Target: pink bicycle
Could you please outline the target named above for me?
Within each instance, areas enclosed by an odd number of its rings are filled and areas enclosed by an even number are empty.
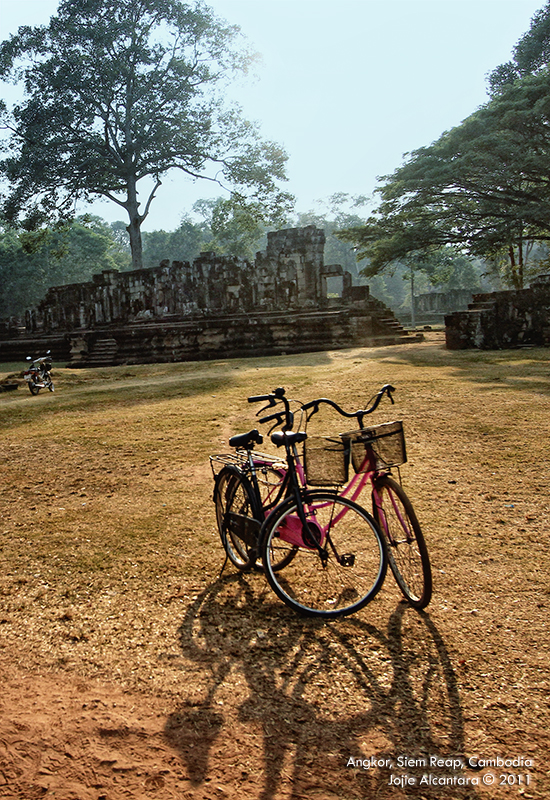
[[[391,468],[398,468],[407,461],[403,424],[399,421],[364,427],[364,411],[346,413],[335,402],[322,398],[302,406],[309,418],[319,411],[321,404],[331,405],[341,416],[357,418],[360,430],[331,437],[308,438],[305,444],[305,462],[308,485],[312,485],[328,479],[340,484],[339,494],[356,502],[366,492],[370,492],[373,515],[384,537],[390,568],[403,595],[412,606],[419,609],[425,608],[431,600],[433,587],[430,560],[424,536],[415,511],[399,480],[392,477]],[[383,388],[392,402],[392,386]],[[348,482],[348,475],[352,470],[353,474]]]
[[[331,617],[352,613],[367,604],[380,589],[385,577],[388,561],[405,596],[416,608],[426,606],[431,596],[431,576],[425,543],[413,510],[402,489],[390,476],[387,463],[381,470],[380,448],[375,456],[374,441],[395,439],[395,432],[363,428],[363,417],[375,410],[385,393],[392,400],[393,386],[382,387],[369,408],[349,414],[331,401],[322,398],[307,404],[296,403],[306,423],[322,404],[328,404],[344,416],[357,418],[360,431],[333,437],[308,437],[305,431],[293,431],[294,415],[282,388],[271,394],[250,398],[249,402],[268,401],[268,407],[284,406],[259,420],[283,426],[270,437],[276,445],[285,447],[286,458],[278,459],[253,449],[264,440],[259,431],[255,430],[229,440],[236,453],[210,457],[215,477],[214,498],[219,532],[228,558],[240,570],[252,569],[261,560],[268,582],[279,598],[301,614]],[[423,577],[422,592],[412,578],[413,550],[418,549]],[[372,487],[373,515],[355,501],[368,484]],[[358,471],[348,482],[348,470],[351,462]],[[410,550],[407,569],[401,554],[406,549]],[[401,427],[399,437],[404,447],[401,423],[392,423]],[[297,450],[304,443],[304,458]]]

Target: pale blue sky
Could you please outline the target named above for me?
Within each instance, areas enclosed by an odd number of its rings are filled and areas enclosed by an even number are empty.
[[[546,4],[542,0],[213,0],[207,3],[222,17],[239,26],[263,59],[255,82],[235,87],[235,97],[243,106],[247,117],[259,121],[264,137],[281,143],[289,154],[287,190],[297,195],[297,210],[306,211],[335,192],[372,195],[378,176],[390,173],[403,162],[403,154],[433,141],[445,130],[455,126],[486,100],[486,74],[496,66],[510,58],[513,46],[529,27],[532,15]],[[165,180],[143,229],[174,229],[196,199],[221,194],[204,183],[173,177]],[[4,39],[22,24],[44,24],[57,9],[57,0],[0,0],[0,39]],[[113,203],[103,202],[92,209],[108,220],[123,219],[123,213]]]

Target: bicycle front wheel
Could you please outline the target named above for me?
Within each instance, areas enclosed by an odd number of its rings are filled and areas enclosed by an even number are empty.
[[[261,525],[260,521],[260,513],[252,486],[246,477],[236,468],[230,466],[223,468],[217,476],[214,491],[214,499],[218,529],[223,545],[228,557],[235,567],[242,571],[250,570],[256,562],[258,537]]]
[[[297,612],[306,615],[330,618],[351,614],[365,606],[380,590],[386,574],[386,556],[384,542],[371,515],[352,501],[330,492],[312,491],[304,493],[303,504],[308,527],[305,531],[300,521],[295,498],[289,498],[278,506],[264,523],[259,545],[266,576],[271,587],[280,599]],[[292,550],[292,558],[282,569],[280,565]]]
[[[412,505],[401,485],[388,476],[383,476],[375,481],[373,492],[373,506],[374,516],[380,529],[385,537],[389,563],[397,583],[404,596],[413,607],[420,609],[427,607],[432,595],[432,575],[428,551],[422,531]]]

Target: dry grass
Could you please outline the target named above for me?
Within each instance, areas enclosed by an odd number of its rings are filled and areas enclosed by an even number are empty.
[[[64,800],[134,797],[360,798],[548,797],[548,606],[548,458],[550,387],[548,351],[446,352],[437,333],[424,344],[272,358],[72,371],[55,369],[56,393],[33,397],[23,388],[0,396],[2,448],[0,494],[0,661],[7,677],[0,734],[0,797],[62,796]],[[303,400],[327,395],[349,408],[359,407],[386,381],[397,386],[395,407],[384,404],[375,420],[404,419],[409,457],[402,476],[424,527],[434,567],[434,597],[425,614],[404,607],[390,576],[378,598],[355,617],[331,624],[297,618],[269,592],[261,575],[236,576],[228,567],[219,580],[223,557],[214,527],[208,454],[226,450],[229,435],[254,427],[253,411],[245,397],[281,386]],[[521,756],[535,760],[534,767],[498,770],[495,786],[389,786],[389,770],[349,768],[348,758],[458,754],[488,758]],[[73,747],[71,760],[45,770],[30,742],[42,742],[42,750]],[[498,787],[500,773],[531,774],[531,784]],[[483,776],[488,773],[432,768],[433,775]],[[93,743],[108,737],[112,759],[99,757]],[[319,427],[339,431],[341,423],[326,414]],[[116,772],[124,758],[134,765]],[[14,745],[23,736],[28,748]],[[418,777],[427,770],[408,769]]]

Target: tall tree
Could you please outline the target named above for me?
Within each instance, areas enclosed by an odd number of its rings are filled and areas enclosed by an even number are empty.
[[[385,179],[380,188],[383,203],[364,225],[341,233],[342,237],[358,246],[359,255],[370,259],[369,270],[374,274],[395,260],[404,260],[412,253],[450,245],[460,246],[472,256],[496,260],[507,253],[507,281],[515,288],[522,288],[528,269],[527,257],[534,242],[546,243],[550,238],[550,71],[544,70],[517,81],[455,128],[445,133],[433,144],[413,152],[406,163]]]
[[[141,227],[165,173],[175,168],[195,178],[231,184],[240,194],[249,192],[258,202],[278,193],[276,181],[285,178],[286,153],[274,143],[261,140],[257,128],[242,117],[240,108],[226,104],[223,92],[233,75],[247,71],[253,56],[238,44],[239,29],[220,21],[201,1],[189,6],[178,0],[63,0],[48,26],[24,27],[0,46],[0,77],[24,82],[26,98],[4,123],[10,128],[9,154],[0,164],[0,169],[12,188],[2,206],[5,219],[16,220],[24,216],[27,228],[42,224],[56,214],[69,216],[77,200],[103,196],[127,210],[133,268],[142,267]],[[144,206],[140,203],[138,187],[146,186]]]

